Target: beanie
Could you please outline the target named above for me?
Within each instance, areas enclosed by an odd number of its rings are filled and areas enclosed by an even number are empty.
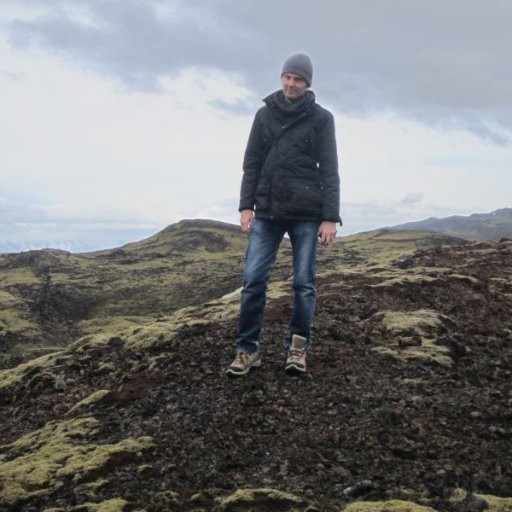
[[[296,74],[302,78],[307,82],[308,86],[311,86],[312,81],[313,69],[311,60],[309,56],[305,54],[301,53],[297,53],[288,57],[285,61],[282,68],[281,76],[286,73]]]

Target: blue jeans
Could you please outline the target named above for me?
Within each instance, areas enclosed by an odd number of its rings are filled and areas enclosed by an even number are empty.
[[[292,335],[298,334],[306,338],[308,347],[311,342],[311,330],[316,300],[316,252],[318,241],[319,222],[291,221],[279,221],[255,219],[251,231],[247,250],[243,286],[241,294],[241,301],[238,337],[236,341],[237,351],[252,353],[259,349],[261,328],[263,321],[268,280],[280,243],[287,232],[292,245],[293,263],[293,284],[294,298],[289,333],[283,342],[287,349],[291,344]]]

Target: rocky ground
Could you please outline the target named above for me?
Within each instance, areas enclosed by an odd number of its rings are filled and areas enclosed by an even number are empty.
[[[298,378],[283,373],[284,355],[281,343],[290,311],[289,282],[274,283],[271,288],[264,333],[263,366],[241,379],[226,378],[223,371],[233,356],[232,343],[236,333],[236,296],[181,311],[174,316],[105,336],[89,336],[56,353],[0,373],[0,510],[47,511],[263,511],[420,510],[424,507],[461,512],[512,509],[512,242],[453,244],[417,249],[408,255],[369,262],[364,250],[344,245],[345,266],[338,266],[335,258],[322,256],[313,349],[309,356],[309,374]]]

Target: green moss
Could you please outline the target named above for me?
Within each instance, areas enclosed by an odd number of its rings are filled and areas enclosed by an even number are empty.
[[[0,331],[9,331],[12,333],[19,333],[28,336],[32,336],[40,332],[34,325],[25,315],[21,310],[14,309],[15,304],[9,309],[4,309],[0,310]]]
[[[94,445],[86,440],[98,432],[99,422],[93,418],[88,417],[60,422],[56,421],[48,423],[41,429],[26,435],[11,444],[1,447],[4,455],[0,456],[0,472],[3,476],[4,487],[0,489],[0,504],[14,505],[35,496],[48,494],[61,487],[64,480],[72,479],[75,484],[105,466],[112,458],[121,454],[132,456],[152,446],[154,441],[148,437],[123,440],[115,444]]]
[[[40,281],[30,269],[21,267],[22,268],[17,268],[11,269],[7,272],[0,273],[0,286],[5,287],[10,287],[20,285],[39,284]]]
[[[273,489],[267,488],[251,489],[241,489],[227,497],[218,499],[218,507],[220,511],[240,511],[242,506],[267,506],[270,508],[280,506],[279,510],[292,512],[302,510],[301,506],[304,505],[304,501],[298,496]]]
[[[79,481],[86,475],[106,465],[113,456],[120,453],[134,453],[136,454],[153,446],[153,442],[151,438],[146,436],[135,439],[127,439],[113,445],[89,446],[85,447],[85,449],[71,455],[66,461],[66,465],[60,468],[56,474],[60,477],[72,477],[74,481]]]
[[[379,318],[393,337],[387,341],[386,346],[377,347],[373,349],[377,353],[394,357],[401,360],[416,359],[421,359],[444,365],[452,365],[452,360],[447,347],[436,343],[436,337],[443,327],[444,323],[450,319],[436,311],[425,309],[411,311],[384,311],[378,313],[371,318]],[[403,343],[415,337],[419,338],[419,343]]]
[[[419,284],[435,282],[438,278],[426,275],[418,274],[412,274],[408,275],[406,274],[404,275],[396,275],[385,280],[379,283],[370,286],[378,288],[379,287],[385,287],[397,285],[412,284]]]
[[[472,276],[465,275],[459,274],[451,274],[448,276],[452,279],[461,280],[461,281],[473,284],[478,284],[479,282],[480,281],[476,278]]]
[[[492,495],[476,494],[474,496],[479,499],[484,501],[487,505],[486,511],[491,512],[512,512],[512,498],[510,497],[505,498]],[[455,507],[463,502],[468,496],[468,491],[462,488],[455,488],[453,491],[449,499],[450,503]]]
[[[389,500],[387,501],[374,501],[376,502],[365,501],[355,502],[348,505],[344,510],[344,512],[435,512],[435,509],[417,504],[413,502],[398,500]]]
[[[107,332],[114,333],[155,321],[155,318],[150,316],[115,316],[101,317],[96,316],[95,318],[78,322],[78,326],[83,335],[96,334],[101,334]]]
[[[443,320],[448,318],[435,311],[426,309],[421,309],[412,311],[386,311],[377,313],[377,315],[382,316],[382,321],[387,329],[394,333],[412,329],[420,335],[425,336],[433,330],[438,330],[443,324]]]
[[[406,362],[410,360],[418,359],[427,361],[445,366],[450,366],[452,363],[452,359],[447,355],[449,352],[446,348],[440,347],[429,341],[427,345],[424,341],[424,345],[420,347],[410,348],[376,347],[372,350],[376,353],[393,357],[394,358]]]
[[[386,267],[397,258],[411,255],[416,249],[438,246],[445,244],[453,243],[453,239],[440,234],[417,231],[404,231],[379,230],[347,236],[339,239],[325,252],[325,256],[319,250],[319,263],[324,258],[339,252],[341,263],[335,268],[342,269],[348,265],[363,271],[373,268]],[[347,265],[343,263],[343,255],[350,252],[356,256],[356,261]]]
[[[488,507],[487,512],[512,512],[512,497],[505,498],[489,495],[484,495],[476,494],[476,497],[483,499],[487,503]]]
[[[104,362],[106,363],[101,363],[98,367],[94,372],[96,374],[100,374],[112,372],[115,368],[114,364],[110,362]]]
[[[102,399],[106,396],[110,394],[110,391],[106,390],[98,390],[79,402],[69,410],[68,414],[74,413]]]
[[[0,290],[0,309],[3,309],[14,306],[20,302],[20,299],[19,299],[14,296],[9,292],[4,290]]]
[[[54,353],[42,356],[22,364],[12,369],[4,370],[0,370],[0,392],[4,389],[23,380],[23,379],[27,374],[35,369],[39,369],[44,372],[54,366],[54,361],[62,354],[62,350]]]
[[[85,503],[79,506],[73,508],[73,512],[123,512],[126,506],[130,503],[122,499],[114,499],[108,500],[98,504],[89,503]]]
[[[76,490],[77,494],[81,494],[85,492],[96,491],[109,484],[109,480],[102,478],[76,486]]]

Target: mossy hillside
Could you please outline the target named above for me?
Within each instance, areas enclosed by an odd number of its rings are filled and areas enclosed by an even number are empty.
[[[67,344],[85,335],[119,331],[138,324],[147,325],[182,308],[213,300],[240,287],[242,280],[243,262],[247,241],[237,226],[209,221],[182,221],[145,240],[107,251],[75,255],[61,251],[33,251],[0,257],[0,291],[6,300],[6,309],[0,308],[3,327],[0,338],[9,339],[4,356],[17,361],[26,346],[29,358],[39,355],[47,345],[52,348]],[[456,242],[433,234],[389,232],[391,231],[369,233],[338,239],[329,249],[319,248],[318,273],[329,273],[334,269],[345,272],[364,271],[384,265],[400,255],[412,253],[416,248]],[[272,282],[288,281],[290,277],[291,247],[285,239],[271,277]],[[28,351],[30,339],[34,342]]]
[[[35,273],[29,268],[24,267],[18,268],[7,265],[6,261],[9,255],[0,255],[0,267],[3,271],[0,274],[0,286],[5,293],[7,291],[11,288],[15,289],[24,286],[30,286],[38,283],[39,280]]]
[[[328,269],[339,270],[354,268],[366,271],[373,268],[386,267],[399,258],[407,256],[419,250],[445,246],[458,245],[467,243],[459,239],[434,233],[409,231],[405,232],[389,230],[377,230],[343,237],[335,241],[333,245],[326,249],[320,247],[318,259],[320,263],[326,261]]]
[[[27,434],[13,443],[0,447],[0,473],[3,477],[0,481],[0,505],[12,506],[40,495],[50,494],[62,486],[70,479],[75,483],[79,483],[85,479],[100,473],[113,457],[129,460],[153,445],[152,438],[142,437],[135,439],[124,439],[114,444],[96,444],[91,440],[98,435],[100,423],[90,416],[66,421],[55,421],[47,423],[43,428]]]
[[[103,335],[106,333],[113,335],[119,332],[137,328],[141,326],[155,321],[155,316],[145,315],[139,316],[113,316],[97,317],[77,322],[77,327],[82,336],[91,335]]]
[[[372,276],[373,286],[392,287],[398,284],[406,287],[439,282],[448,278],[478,284],[477,280],[471,275],[460,274],[460,268],[415,265],[411,268],[402,269],[393,265],[397,257],[403,257],[407,248],[412,255],[419,247],[433,246],[438,249],[441,238],[429,234],[425,240],[425,233],[383,232],[372,232],[340,239],[328,249],[319,254],[319,276],[336,276],[336,271],[326,270],[334,264],[340,269],[335,285],[343,287],[347,276],[360,276],[367,279],[368,275]],[[76,322],[79,333],[94,335],[85,339],[94,343],[105,344],[112,337],[117,336],[128,341],[127,347],[148,347],[162,343],[168,343],[182,328],[206,321],[234,320],[238,312],[238,292],[226,298],[216,300],[198,308],[179,310],[169,316],[155,315],[117,316],[101,315]],[[284,280],[279,282],[280,268],[278,268],[269,289],[269,300],[285,296],[290,292],[290,271],[288,267],[284,275]],[[345,252],[353,253],[357,247],[363,262],[355,265],[344,257]],[[158,235],[153,238],[151,254],[163,244],[164,235]],[[290,249],[284,244],[281,257],[281,269],[286,267]],[[94,256],[110,259],[114,253],[115,258],[122,258],[114,251],[108,251]],[[425,340],[424,347],[419,351],[438,354],[439,350],[434,346],[426,350],[429,340]],[[129,248],[128,252],[135,252],[145,245],[141,242]],[[475,260],[482,251],[488,251],[487,247],[477,246]],[[329,284],[322,284],[320,293],[329,293]],[[237,235],[229,230],[229,237],[238,240]],[[449,241],[457,247],[458,241]],[[183,232],[182,228],[170,231]]]
[[[401,261],[406,261],[419,251],[445,246],[449,247],[467,243],[458,239],[427,232],[404,232],[388,230],[377,230],[348,236],[335,240],[334,244],[327,248],[320,247],[318,254],[318,275],[320,279],[331,277],[335,274],[339,274],[339,282],[346,277],[362,276],[366,282],[368,277],[372,276],[372,285],[383,287],[399,284],[411,284],[420,285],[424,283],[435,282],[436,279],[444,279],[446,272],[453,273],[455,269],[447,268],[443,269],[437,268],[423,267],[416,265],[412,268],[404,267],[397,264]]]
[[[0,288],[0,345],[3,340],[3,351],[9,348],[10,342],[14,337],[22,335],[33,338],[42,333],[33,322],[30,315],[22,298],[15,292]]]
[[[345,250],[346,238],[339,240],[326,251],[322,252],[319,257],[325,261],[319,261],[320,281],[323,276],[329,276],[331,284],[322,281],[320,288],[320,294],[328,295],[330,287],[349,290],[354,285],[348,276],[358,276],[366,281],[370,275],[372,286],[394,287],[397,283],[406,287],[448,278],[452,272],[457,280],[459,270],[447,267],[421,266],[403,269],[394,266],[397,256],[403,255],[406,247],[414,254],[414,248],[431,244],[438,248],[439,239],[435,237],[423,240],[420,234],[384,232],[372,232],[350,237],[348,243],[353,251],[357,247],[362,247],[361,252],[369,251],[364,257],[368,259],[367,263],[354,265],[344,260],[342,256]],[[172,340],[178,336],[181,329],[212,322],[235,321],[238,313],[239,303],[239,293],[235,292],[206,303],[201,306],[180,309],[170,315],[110,316],[95,317],[77,322],[77,326],[86,336],[79,340],[70,353],[73,354],[81,345],[85,351],[92,345],[106,345],[114,336],[122,339],[127,349],[135,350],[161,346],[172,346]],[[445,364],[446,349],[435,344],[432,338],[423,338],[421,347],[410,346],[405,349],[389,344],[378,349],[386,353],[400,357],[427,357]],[[284,274],[284,280],[278,281],[279,269],[269,288],[269,301],[285,299],[291,290],[291,278],[289,268]],[[0,373],[0,384],[23,379],[23,371]],[[285,243],[281,260],[282,268],[286,267],[289,249]],[[343,270],[338,272],[324,269],[334,263]],[[377,258],[380,266],[375,270],[374,264]],[[111,256],[111,252],[104,252],[102,257]],[[104,362],[113,371],[112,363]],[[470,275],[468,278],[460,281],[475,280]],[[374,270],[368,271],[366,264],[371,266]],[[47,366],[48,361],[43,359],[43,366]],[[161,243],[161,237],[154,238]],[[43,371],[51,371],[46,367]],[[229,235],[236,238],[234,234]]]
[[[4,309],[12,307],[19,303],[19,299],[12,294],[4,290],[0,290],[0,309]]]
[[[0,309],[0,337],[8,333],[11,335],[22,335],[28,337],[34,337],[42,333],[32,321],[28,315],[16,307],[20,303],[14,303],[12,306]]]
[[[65,349],[56,350],[52,353],[30,360],[11,369],[0,370],[0,392],[8,387],[23,384],[27,386],[32,378],[44,375],[57,379],[64,361],[70,359],[79,360],[83,363],[90,359],[95,360],[95,356],[90,355],[100,348],[105,347],[113,340],[118,340],[124,350],[135,351],[166,347],[172,348],[173,340],[179,337],[183,329],[206,327],[216,322],[234,321],[239,311],[239,292],[238,292],[203,305],[185,308],[156,320],[150,317],[122,319],[116,318],[101,323],[102,329],[98,328],[93,334],[86,335],[72,343]],[[93,362],[98,363],[97,372],[101,373],[105,371],[115,376],[120,370],[115,362],[109,361],[107,349],[105,361],[99,359]],[[269,286],[269,301],[286,293],[278,282]]]
[[[118,249],[87,254],[73,255],[60,251],[40,251],[0,256],[0,318],[3,328],[0,337],[12,339],[36,339],[38,345],[44,345],[45,340],[54,346],[56,337],[63,345],[86,334],[103,331],[105,324],[122,323],[127,326],[135,318],[139,321],[154,319],[183,307],[213,299],[240,286],[246,239],[238,230],[218,223],[200,223],[180,223],[171,229],[167,229],[147,240]],[[14,350],[12,342],[7,349],[9,353]]]

